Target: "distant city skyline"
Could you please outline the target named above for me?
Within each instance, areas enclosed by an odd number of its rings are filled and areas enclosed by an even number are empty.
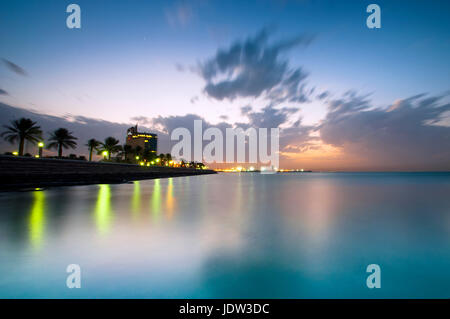
[[[280,127],[280,167],[327,170],[450,170],[450,22],[448,18],[450,3],[445,1],[375,1],[381,8],[382,29],[368,29],[366,7],[373,1],[248,1],[196,1],[3,1],[0,5],[0,104],[1,125],[7,124],[17,112],[8,107],[22,108],[42,115],[36,117],[55,116],[48,123],[70,125],[75,134],[101,139],[107,136],[95,136],[104,131],[126,143],[123,128],[136,123],[158,134],[164,152],[170,151],[167,133],[179,126],[191,128],[195,119],[202,119],[206,126]],[[68,29],[66,8],[71,2],[81,6],[82,29]],[[76,152],[86,154],[83,140]],[[12,149],[2,141],[2,151]]]

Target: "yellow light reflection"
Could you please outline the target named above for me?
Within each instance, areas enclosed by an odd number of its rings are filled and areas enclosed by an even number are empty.
[[[30,214],[29,223],[29,233],[31,245],[36,248],[37,248],[41,245],[44,233],[45,221],[45,211],[44,213],[45,205],[45,194],[42,190],[33,192],[34,199],[32,207]]]
[[[173,178],[169,178],[168,180],[167,193],[166,199],[167,215],[169,219],[171,219],[173,215],[174,202],[173,191]]]
[[[160,210],[161,206],[161,199],[160,201],[161,196],[160,181],[159,179],[155,179],[154,182],[153,193],[151,199],[152,204],[151,204],[153,215],[155,219],[159,217]]]
[[[101,184],[103,185],[99,185],[99,189],[97,201],[95,211],[95,216],[97,228],[98,232],[102,235],[106,234],[109,230],[111,223],[111,209],[110,200],[111,196],[110,191],[110,186],[106,184]]]
[[[140,209],[141,200],[140,193],[140,182],[138,181],[134,181],[134,186],[132,200],[132,210],[133,218],[137,217],[139,215]]]

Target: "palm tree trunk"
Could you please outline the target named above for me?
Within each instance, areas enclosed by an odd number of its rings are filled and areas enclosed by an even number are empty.
[[[58,149],[58,157],[61,158],[62,156],[62,146],[63,145],[59,144]]]
[[[111,153],[112,152],[108,151],[108,160],[112,159],[111,158]]]
[[[89,161],[92,161],[92,155],[93,149],[91,146],[89,156]]]
[[[23,156],[24,146],[24,138],[22,137],[20,138],[19,147],[19,155],[22,156]]]

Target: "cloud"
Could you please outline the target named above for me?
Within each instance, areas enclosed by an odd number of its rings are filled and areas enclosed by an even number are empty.
[[[325,91],[321,93],[316,96],[316,99],[319,100],[323,100],[329,96],[330,94],[330,92],[329,91]]]
[[[131,121],[136,123],[139,124],[143,125],[147,125],[152,123],[151,119],[148,118],[144,116],[135,116],[130,118]]]
[[[186,68],[185,67],[183,64],[177,63],[176,62],[175,67],[178,72],[184,72]]]
[[[301,68],[290,69],[288,61],[280,57],[283,53],[301,45],[306,46],[312,41],[312,37],[304,35],[275,43],[269,43],[269,33],[267,29],[263,29],[253,37],[249,37],[244,41],[235,41],[230,47],[218,50],[215,56],[204,62],[199,64],[199,73],[206,82],[204,92],[209,96],[218,100],[228,99],[232,100],[239,97],[255,97],[264,96],[277,103],[285,101],[296,102],[304,102],[308,100],[305,89],[305,80],[308,74]]]
[[[0,88],[0,95],[8,95],[8,92]]]
[[[197,96],[195,96],[191,98],[190,101],[191,104],[195,104],[199,99],[199,97]]]
[[[171,7],[166,9],[166,17],[168,24],[172,27],[179,27],[179,26],[183,27],[189,24],[193,17],[193,10],[191,6],[187,3],[185,2],[179,2],[177,3]]]
[[[241,114],[244,115],[248,114],[252,109],[252,107],[248,105],[246,106],[241,107]]]
[[[421,94],[400,100],[385,108],[373,108],[367,95],[363,96],[358,95],[354,92],[349,92],[342,98],[328,102],[329,111],[319,129],[321,138],[324,143],[341,148],[348,158],[354,161],[356,165],[373,169],[377,168],[414,170],[419,169],[450,169],[450,126],[438,125],[450,110],[450,104],[444,102],[445,96],[429,96]]]
[[[3,58],[2,60],[7,67],[13,72],[19,75],[26,76],[28,75],[26,71],[21,67],[8,60]]]
[[[275,108],[269,105],[264,108],[260,111],[252,111],[246,107],[241,108],[241,112],[245,108],[245,115],[248,119],[248,123],[251,127],[260,128],[276,128],[285,123],[289,120],[292,115],[296,113],[300,110],[299,108],[291,107]]]

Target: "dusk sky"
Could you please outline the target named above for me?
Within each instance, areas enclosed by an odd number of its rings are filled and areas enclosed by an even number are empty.
[[[206,125],[231,125],[281,128],[281,166],[288,168],[305,168],[329,170],[409,170],[450,170],[450,1],[310,1],[306,0],[210,1],[7,1],[0,2],[0,104],[76,121],[76,116],[116,123],[139,124],[165,133],[179,125],[192,126],[192,118],[204,118]],[[381,29],[369,29],[366,25],[366,6],[376,2],[381,8]],[[81,6],[81,29],[68,29],[66,8],[71,2]],[[2,125],[12,119],[2,117]]]

